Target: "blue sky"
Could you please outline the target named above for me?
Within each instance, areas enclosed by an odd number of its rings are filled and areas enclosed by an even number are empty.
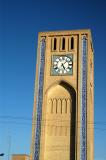
[[[37,36],[39,31],[62,30],[66,30],[81,29],[90,28],[92,31],[93,42],[95,54],[95,160],[105,160],[106,158],[106,93],[105,95],[106,87],[106,48],[105,40],[106,34],[106,4],[105,0],[98,1],[94,0],[84,1],[86,0],[52,0],[54,1],[44,0],[0,0],[0,152],[5,152],[4,160],[8,160],[8,155],[14,153],[25,153],[29,154],[30,150],[31,136],[31,120],[33,108],[34,86],[36,59]],[[11,146],[9,151],[9,145]]]

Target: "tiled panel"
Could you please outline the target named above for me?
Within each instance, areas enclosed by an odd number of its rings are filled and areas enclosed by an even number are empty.
[[[36,124],[35,135],[35,139],[34,154],[34,160],[39,160],[40,143],[40,139],[41,123],[42,107],[43,92],[43,88],[44,74],[44,70],[45,54],[45,44],[46,46],[45,38],[43,38],[40,42],[40,59],[39,74],[39,78],[38,83],[39,81],[38,88],[37,102],[36,104],[37,108],[36,117]]]
[[[86,123],[87,117],[86,119],[87,105],[87,41],[86,36],[83,36],[82,39],[82,60],[81,64],[82,62],[81,67],[82,65],[81,72],[81,144],[80,149],[81,147],[81,153],[80,160],[86,160],[86,151],[87,149],[86,142],[87,144],[86,140],[87,136],[86,138],[87,130],[86,131],[87,126],[86,125],[87,121]]]

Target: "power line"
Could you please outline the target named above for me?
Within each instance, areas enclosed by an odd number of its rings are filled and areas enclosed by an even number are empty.
[[[33,119],[34,118],[26,117],[21,117],[9,116],[0,116],[0,119],[13,119],[24,120],[28,120],[32,121]],[[106,122],[105,121],[105,123],[106,123]]]
[[[0,116],[0,119],[4,119],[2,118],[6,119],[4,118],[13,119],[17,119],[28,120],[32,120],[32,118],[28,117],[24,117],[12,116],[8,116],[2,115],[4,116]]]
[[[25,117],[11,116],[0,116],[0,119],[6,119],[10,120],[8,119],[12,120],[10,119],[15,120],[25,120],[32,121],[34,119],[29,117]],[[100,125],[98,124],[102,125],[106,125],[106,121],[94,121],[94,123],[89,121],[88,120],[88,124],[94,124],[95,125],[97,124]],[[46,120],[48,119],[44,120],[40,120],[43,121],[52,121],[50,120]],[[61,120],[64,121],[69,121],[67,120]],[[76,122],[79,123],[80,123],[80,121]],[[55,120],[59,120],[57,119],[55,119]],[[54,122],[54,118],[53,120]]]
[[[18,122],[10,121],[12,122],[5,121],[4,121],[0,122],[0,123],[4,124],[8,123],[6,124],[14,124],[25,125],[28,126],[26,125],[32,126],[33,124],[32,123],[28,123]],[[99,128],[94,126],[94,127],[94,129],[98,130],[102,131],[106,131],[106,128]],[[87,128],[89,129],[93,129],[93,128],[89,127]],[[49,126],[51,125],[47,125],[45,126]],[[63,126],[61,127],[65,127],[67,126]],[[55,126],[57,125],[52,125]],[[81,127],[76,127],[79,128]],[[35,126],[35,123],[34,124]],[[43,124],[43,126],[44,126],[44,125]]]
[[[36,124],[34,123],[30,123],[33,122],[33,118],[30,117],[18,116],[2,115],[0,117],[1,120],[0,121],[0,124],[7,124],[5,123],[10,124],[24,125],[29,126],[27,125],[31,126]],[[94,128],[95,130],[106,131],[106,128],[98,128],[98,126],[106,126],[106,122],[104,121],[94,121],[94,123],[89,121],[88,124],[89,127],[87,128],[90,129]],[[70,120],[63,120],[55,119],[49,120],[51,119],[44,119],[46,120],[41,120],[41,122],[66,122]],[[80,125],[80,124],[79,120],[77,123]],[[14,121],[9,121],[11,120],[16,120]],[[31,122],[28,123],[29,120]],[[19,122],[16,121],[17,119],[18,121]],[[3,121],[1,121],[2,120],[3,118]],[[27,122],[25,122],[26,120]],[[78,128],[80,128],[79,126]],[[4,121],[5,120],[7,121]]]

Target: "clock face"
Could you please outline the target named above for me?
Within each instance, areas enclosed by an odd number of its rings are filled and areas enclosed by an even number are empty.
[[[63,56],[53,56],[52,63],[52,74],[55,75],[72,75],[73,65],[73,56],[71,55],[63,55],[65,56],[61,55]]]

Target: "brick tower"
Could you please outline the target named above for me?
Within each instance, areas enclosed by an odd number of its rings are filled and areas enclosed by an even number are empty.
[[[33,119],[32,135],[31,156],[31,160],[94,160],[94,131],[93,127],[94,111],[94,69],[93,50],[92,43],[91,34],[90,30],[75,30],[73,31],[65,31],[47,32],[43,32],[39,33],[38,40],[37,64],[36,67],[36,82],[34,102]]]

